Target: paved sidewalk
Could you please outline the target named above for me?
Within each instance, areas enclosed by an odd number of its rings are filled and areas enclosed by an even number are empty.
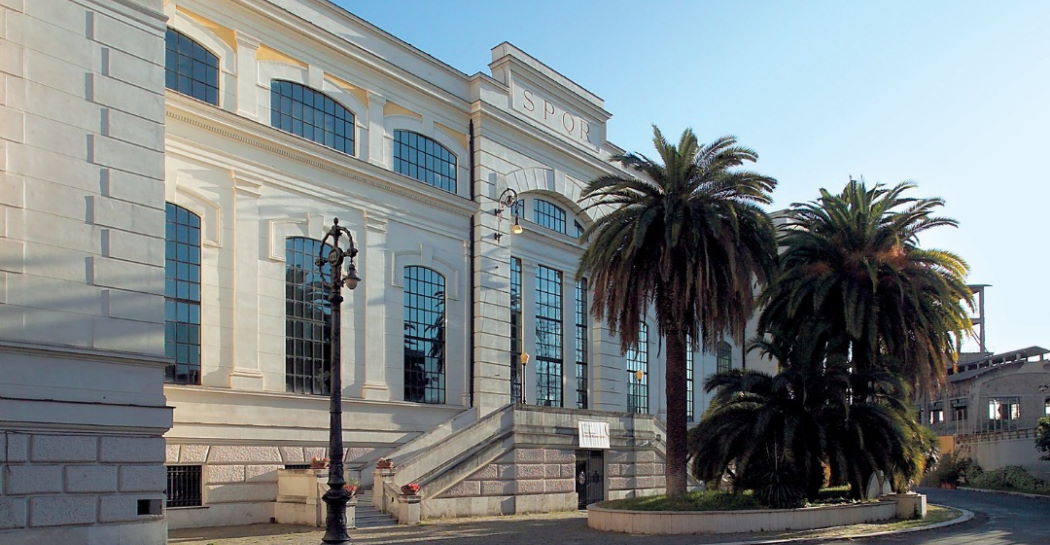
[[[870,524],[818,531],[784,533],[663,536],[645,536],[600,532],[587,528],[585,512],[561,513],[435,521],[413,526],[352,530],[351,535],[354,545],[389,545],[406,543],[416,545],[480,545],[484,544],[515,545],[555,544],[560,545],[692,545],[783,539],[820,539],[865,534],[890,527],[890,525]],[[319,545],[323,533],[312,528],[267,524],[216,529],[178,530],[170,532],[169,545]]]

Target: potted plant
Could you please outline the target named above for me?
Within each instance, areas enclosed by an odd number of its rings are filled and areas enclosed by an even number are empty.
[[[310,469],[324,469],[328,467],[329,460],[326,458],[319,458],[313,457],[310,462]]]
[[[359,488],[359,481],[356,479],[349,479],[345,485],[344,483],[343,489],[349,493],[351,497],[355,496]]]
[[[376,463],[376,469],[393,469],[394,465],[393,460],[386,458],[379,458]]]
[[[417,483],[414,482],[406,484],[401,487],[401,493],[405,495],[414,495],[418,494],[421,486]]]

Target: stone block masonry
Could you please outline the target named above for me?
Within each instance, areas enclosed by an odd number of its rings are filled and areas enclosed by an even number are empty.
[[[165,486],[163,460],[149,454],[163,449],[163,439],[110,435],[67,435],[4,431],[0,435],[0,451],[6,455],[0,487],[0,543],[16,543],[19,535],[13,532],[24,529],[85,525],[112,522],[145,522],[162,520],[162,515],[142,513],[139,504],[141,500],[163,501]],[[138,451],[148,453],[135,456],[136,460],[119,465],[107,464],[101,455],[101,443],[125,452]],[[122,480],[117,477],[122,473],[126,476]]]

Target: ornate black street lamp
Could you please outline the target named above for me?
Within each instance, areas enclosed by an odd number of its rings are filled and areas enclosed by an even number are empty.
[[[355,289],[360,281],[354,260],[358,252],[350,231],[339,225],[337,217],[323,239],[316,263],[321,272],[321,281],[327,291],[327,297],[330,304],[331,317],[327,324],[329,344],[330,380],[330,419],[328,491],[322,497],[327,505],[326,532],[322,539],[323,544],[351,544],[346,525],[346,506],[351,496],[345,488],[342,430],[340,340],[338,326],[342,299],[341,288]],[[348,257],[349,263],[344,277],[340,268]],[[345,236],[348,241],[345,251],[340,245],[340,239]],[[325,265],[329,266],[328,276],[325,273]],[[326,247],[330,249],[325,256]]]

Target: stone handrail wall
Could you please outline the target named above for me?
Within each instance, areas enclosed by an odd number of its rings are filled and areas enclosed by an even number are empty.
[[[509,427],[513,406],[509,405],[503,409],[489,414],[468,426],[448,435],[441,441],[424,450],[420,450],[417,455],[397,465],[393,483],[398,487],[413,482],[419,482],[424,476],[438,468],[444,467],[463,455],[469,448],[486,444],[505,427]]]
[[[409,465],[417,458],[426,454],[430,449],[444,441],[457,432],[464,429],[477,422],[478,414],[476,407],[459,413],[452,418],[398,447],[385,456],[399,465]]]

